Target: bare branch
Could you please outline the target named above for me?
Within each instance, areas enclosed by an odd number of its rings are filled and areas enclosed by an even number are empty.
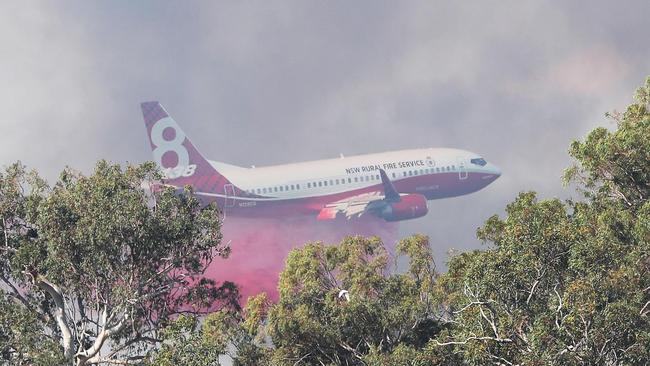
[[[645,304],[642,308],[639,313],[642,316],[646,316],[650,311],[650,310],[646,312],[646,308],[650,305],[650,301],[649,301],[645,303]]]
[[[81,365],[85,364],[86,362],[91,364],[100,362],[99,352],[103,346],[105,341],[113,335],[122,330],[129,318],[129,314],[124,314],[118,322],[118,323],[111,327],[108,327],[108,321],[106,315],[107,312],[105,308],[102,314],[102,319],[107,321],[104,324],[104,330],[102,330],[91,347],[86,350],[75,355],[81,361]],[[114,317],[112,315],[109,319]]]
[[[50,282],[42,276],[37,276],[36,285],[51,296],[55,303],[56,309],[54,315],[56,321],[62,334],[62,338],[64,350],[64,357],[67,359],[71,359],[73,355],[73,340],[71,331],[66,314],[66,308],[63,293],[58,286]]]
[[[526,301],[526,304],[530,304],[529,303],[533,295],[536,288],[540,281],[538,280],[536,280],[533,284],[533,285],[530,290],[529,294]]]
[[[513,341],[509,338],[498,338],[486,336],[482,337],[469,337],[462,341],[439,342],[438,340],[434,340],[437,346],[458,345],[462,345],[466,344],[471,341],[494,341],[500,343],[510,343]]]

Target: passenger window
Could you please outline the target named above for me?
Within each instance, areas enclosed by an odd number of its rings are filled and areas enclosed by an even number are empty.
[[[394,178],[396,178],[396,175],[393,171],[392,176]]]
[[[327,181],[324,181],[324,186],[327,186]]]
[[[311,188],[311,183],[307,183],[307,188]]]
[[[318,182],[318,186],[321,187],[322,187],[322,181],[320,182]]]
[[[333,180],[331,180],[329,181],[330,185],[333,185],[333,183],[334,185]]]
[[[283,191],[283,187],[281,185],[279,188],[279,191],[283,192],[281,191]]]
[[[354,182],[358,182],[358,177],[354,177]]]
[[[274,187],[274,192],[278,192],[278,187]]]
[[[403,172],[403,176],[406,177],[407,176],[407,172],[405,172],[407,171]]]
[[[379,180],[380,179],[380,175],[376,175],[376,179]]]
[[[352,181],[352,179],[350,178],[348,178],[348,183],[351,183]]]
[[[300,185],[298,184],[296,184],[296,189],[299,190],[300,189]]]

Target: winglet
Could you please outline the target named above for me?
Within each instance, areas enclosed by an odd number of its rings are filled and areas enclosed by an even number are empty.
[[[380,169],[380,174],[383,186],[384,193],[386,201],[398,202],[401,200],[399,194],[383,169]]]

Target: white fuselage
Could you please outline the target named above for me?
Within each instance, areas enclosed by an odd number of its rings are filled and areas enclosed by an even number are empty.
[[[381,194],[383,188],[379,170],[383,169],[399,194],[419,194],[428,200],[459,196],[481,190],[500,176],[498,168],[471,152],[447,148],[429,148],[370,154],[256,168],[243,168],[217,162],[210,162],[213,168],[229,178],[230,184],[226,184],[222,189],[197,191],[198,195],[217,203],[226,213],[247,216],[273,216],[301,214],[325,214],[323,208],[338,202],[338,209],[348,208],[348,203],[370,195]]]

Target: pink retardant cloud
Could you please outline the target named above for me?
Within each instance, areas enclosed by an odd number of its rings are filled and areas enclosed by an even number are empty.
[[[319,222],[313,217],[303,217],[282,219],[226,217],[223,227],[224,244],[229,242],[232,252],[228,259],[216,258],[206,271],[206,277],[219,281],[233,281],[240,287],[243,304],[248,297],[265,291],[274,302],[278,298],[277,286],[279,274],[284,267],[285,261],[290,251],[310,241],[322,241],[329,244],[339,243],[347,235],[379,236],[390,251],[394,248],[397,239],[398,223],[390,223],[378,218],[368,216],[359,220],[338,220]]]

